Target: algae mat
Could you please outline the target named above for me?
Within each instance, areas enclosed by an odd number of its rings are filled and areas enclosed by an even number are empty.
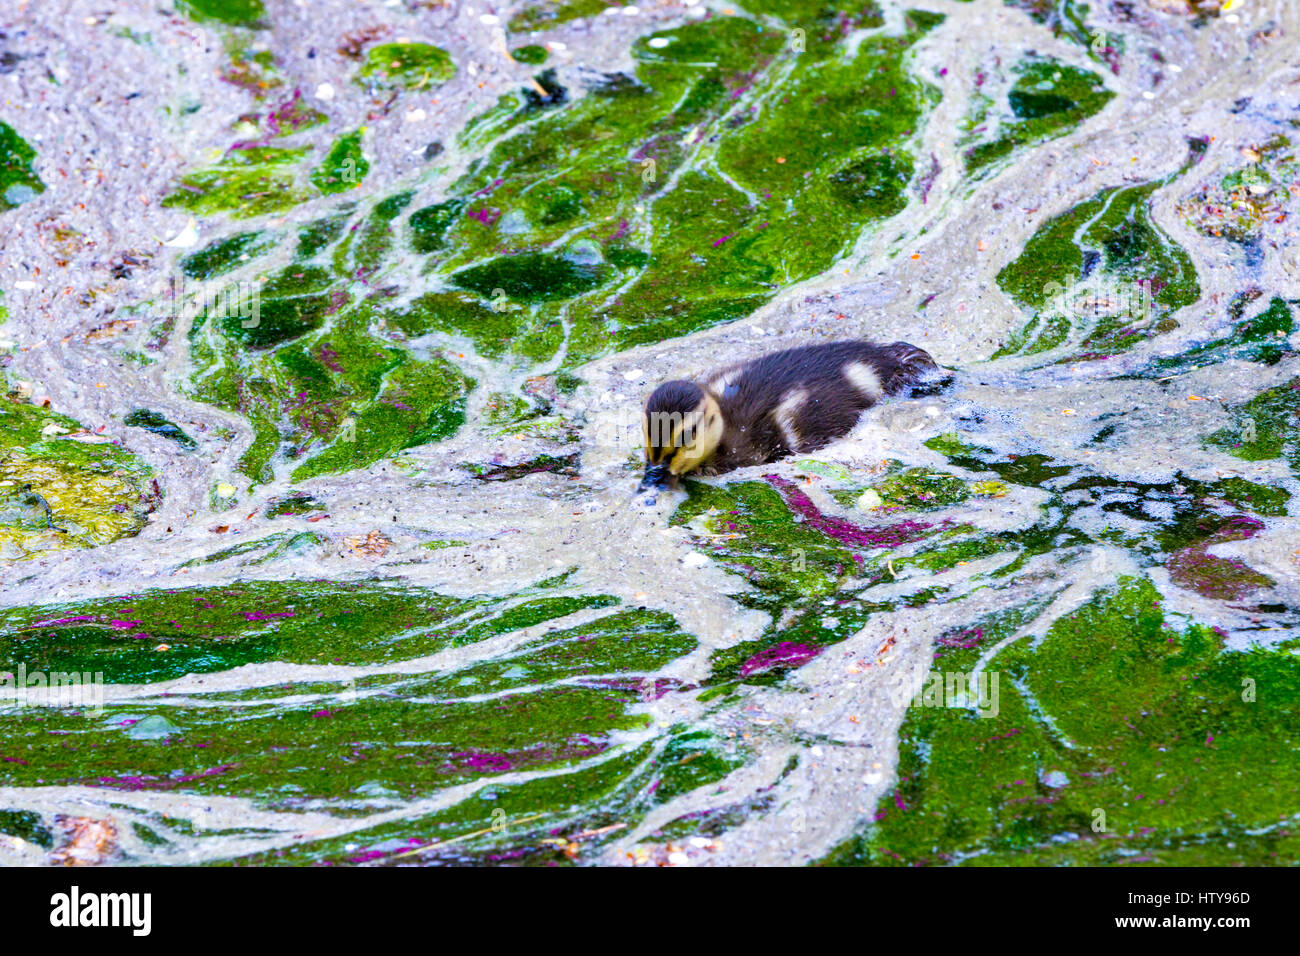
[[[1300,488],[1300,290],[1297,13],[1292,4],[863,2],[441,4],[188,0],[118,9],[21,4],[0,21],[0,581],[0,860],[9,863],[280,865],[1281,864],[1300,854],[1300,533],[1290,512]],[[920,343],[952,372],[946,385],[894,398],[818,455],[695,482],[647,507],[634,501],[642,398],[655,383],[782,347],[846,335]]]

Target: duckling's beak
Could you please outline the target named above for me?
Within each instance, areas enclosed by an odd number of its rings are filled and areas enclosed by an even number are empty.
[[[637,490],[637,494],[649,490],[666,490],[670,485],[671,474],[667,464],[662,462],[655,464],[648,464],[641,482]]]

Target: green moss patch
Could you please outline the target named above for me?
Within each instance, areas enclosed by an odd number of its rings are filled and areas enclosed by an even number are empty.
[[[897,786],[882,801],[871,826],[828,857],[827,863],[1008,865],[1013,864],[1212,864],[1224,861],[1224,845],[1232,845],[1231,859],[1257,864],[1282,862],[1269,830],[1290,820],[1300,788],[1300,769],[1286,756],[1300,732],[1300,660],[1285,650],[1229,651],[1214,630],[1169,618],[1149,582],[1129,577],[1050,627],[1042,640],[1023,639],[1006,647],[986,667],[999,678],[996,708],[951,706],[946,693],[912,705],[904,725]],[[935,664],[940,687],[967,675],[982,649],[1022,624],[1024,615],[1002,614],[940,639],[947,650]],[[1257,838],[1238,840],[1248,830]]]

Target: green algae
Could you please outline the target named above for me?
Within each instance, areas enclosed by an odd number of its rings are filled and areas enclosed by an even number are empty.
[[[1236,518],[1223,522],[1204,538],[1170,555],[1166,565],[1172,583],[1179,587],[1197,592],[1205,597],[1221,600],[1241,600],[1254,592],[1274,587],[1276,583],[1273,579],[1249,567],[1237,559],[1208,554],[1208,546],[1249,538],[1259,529],[1260,523],[1246,518]]]
[[[1220,497],[1231,502],[1238,507],[1244,507],[1262,516],[1285,516],[1288,512],[1287,503],[1292,496],[1290,492],[1284,489],[1261,484],[1237,477],[1229,477],[1206,486],[1208,493],[1215,497]]]
[[[1097,594],[1089,605],[1053,623],[1041,640],[1010,643],[986,666],[999,677],[997,708],[914,703],[904,724],[897,785],[881,802],[874,823],[823,861],[832,864],[905,865],[959,863],[978,865],[1150,862],[1187,865],[1218,860],[1217,848],[1240,828],[1257,831],[1290,819],[1300,782],[1295,762],[1284,756],[1300,729],[1295,701],[1300,685],[1300,662],[1285,650],[1228,651],[1212,629],[1169,619],[1154,588],[1144,579],[1127,578]],[[944,652],[935,665],[940,678],[968,674],[981,649],[1016,631],[1026,615],[1007,612],[940,641]],[[1266,848],[1238,848],[1237,861],[1273,863]]]
[[[295,258],[300,261],[312,259],[340,238],[351,215],[351,206],[346,206],[337,213],[313,221],[300,228],[297,235],[298,243]]]
[[[936,473],[924,468],[913,468],[902,471],[873,486],[882,499],[879,507],[915,510],[926,510],[947,507],[964,501],[971,495],[966,482],[952,475]]]
[[[163,198],[162,206],[182,209],[205,215],[226,212],[237,218],[249,218],[287,210],[310,198],[310,194],[298,182],[297,167],[308,153],[304,148],[251,147],[229,150],[219,162],[182,176],[176,189]]]
[[[535,302],[554,299],[568,299],[601,285],[601,270],[594,266],[557,256],[542,254],[522,254],[493,260],[454,274],[450,280],[463,289],[478,292],[484,299],[496,297],[498,288],[506,297],[526,302]]]
[[[84,441],[68,436],[85,431],[77,421],[41,407],[0,399],[0,560],[13,561],[61,549],[94,547],[139,533],[162,496],[153,480],[153,471],[137,457],[116,444]]]
[[[461,293],[447,292],[443,293],[427,293],[413,301],[407,309],[386,313],[386,322],[412,338],[436,331],[467,336],[479,354],[493,358],[501,358],[510,348],[513,338],[521,332],[529,317],[505,303],[494,307],[484,305],[478,298]]]
[[[1118,72],[1118,48],[1110,45],[1122,43],[1122,38],[1114,35],[1103,34],[1106,46],[1099,46],[1095,43],[1099,32],[1088,26],[1086,22],[1090,7],[1079,0],[1003,0],[1004,5],[1022,10],[1035,21],[1047,27],[1054,35],[1071,41],[1085,49],[1090,57],[1108,67],[1114,72]]]
[[[226,587],[178,589],[0,612],[0,638],[6,670],[24,661],[30,670],[102,672],[107,683],[131,683],[172,679],[191,673],[211,673],[262,661],[362,664],[413,658],[452,646],[462,646],[588,608],[610,606],[617,602],[606,596],[536,597],[502,610],[492,599],[455,600],[418,588],[372,584],[343,584],[317,581],[279,582],[254,580]],[[220,553],[219,560],[267,548],[265,536],[249,546],[237,545]]]
[[[181,567],[198,567],[240,557],[252,555],[250,560],[240,562],[241,567],[250,567],[272,562],[282,557],[313,552],[326,541],[321,536],[310,532],[282,532],[269,535],[252,541],[242,542],[201,557],[184,562]]]
[[[184,11],[194,19],[201,21],[213,21],[235,26],[258,26],[266,11],[262,0],[179,0],[180,5]]]
[[[1229,316],[1237,319],[1228,334],[1191,348],[1177,355],[1156,360],[1133,375],[1148,378],[1166,378],[1207,366],[1233,360],[1237,360],[1267,365],[1275,365],[1294,351],[1287,338],[1296,329],[1291,308],[1286,300],[1276,296],[1271,299],[1267,308],[1253,317],[1241,318],[1250,301],[1258,296],[1239,296],[1228,307]]]
[[[232,129],[234,133],[255,142],[287,137],[304,130],[328,123],[328,117],[317,109],[306,105],[299,90],[295,89],[289,99],[268,112],[257,111],[242,115]],[[265,60],[268,69],[274,68],[275,60]]]
[[[47,849],[52,849],[54,845],[54,834],[44,823],[40,814],[30,811],[2,810],[0,814],[0,832],[26,841]]]
[[[343,801],[370,780],[379,779],[401,799],[427,798],[445,787],[512,770],[540,770],[576,764],[607,749],[611,733],[642,728],[647,718],[620,712],[603,690],[557,686],[483,701],[444,702],[365,697],[330,707],[247,706],[242,708],[238,739],[231,739],[228,719],[218,711],[197,709],[167,714],[179,731],[167,740],[136,740],[111,724],[131,719],[139,709],[106,708],[104,722],[91,731],[82,717],[54,712],[40,721],[0,714],[9,746],[24,753],[25,765],[6,764],[6,784],[21,786],[44,782],[247,796],[265,806],[289,809],[322,800]],[[394,730],[410,745],[394,747]]]
[[[513,58],[518,62],[530,65],[541,65],[546,61],[549,55],[547,50],[543,45],[529,44],[517,48],[510,52]]]
[[[0,214],[32,199],[45,190],[45,186],[36,173],[32,163],[37,154],[33,148],[21,138],[15,128],[0,120]]]
[[[364,85],[379,85],[398,86],[408,89],[433,89],[444,84],[454,77],[457,69],[445,50],[427,43],[407,42],[376,45],[369,50],[365,61],[357,73],[356,80]]]
[[[1101,111],[1116,94],[1106,88],[1096,73],[1046,58],[1028,57],[1015,65],[1016,79],[1006,91],[1006,106],[1004,114],[994,117],[989,115],[994,104],[990,97],[982,93],[977,94],[976,101],[981,106],[967,122],[972,131],[962,142],[972,144],[964,147],[963,156],[968,173],[975,173],[995,162],[1011,155],[1014,150],[1063,135],[1076,127],[1084,120]]]
[[[207,280],[221,276],[239,267],[246,261],[263,255],[277,245],[279,237],[273,233],[254,231],[238,233],[216,241],[202,249],[181,258],[180,264],[183,274],[191,279]]]
[[[408,226],[412,234],[411,247],[418,253],[432,253],[444,247],[446,234],[466,205],[462,200],[450,200],[420,209],[411,215],[408,220]]]
[[[993,450],[979,446],[971,445],[962,441],[960,435],[955,432],[949,432],[930,438],[924,442],[925,447],[929,448],[951,459],[959,457],[967,457],[982,455],[993,455]]]
[[[651,786],[656,802],[662,803],[679,796],[715,783],[746,762],[743,756],[736,753],[737,747],[734,740],[727,740],[707,731],[687,728],[678,728],[652,762],[656,777]]]
[[[277,463],[295,462],[295,479],[359,468],[399,450],[452,435],[464,421],[465,399],[475,383],[437,353],[419,357],[388,342],[411,326],[396,320],[390,333],[375,334],[388,321],[371,302],[353,300],[393,243],[393,221],[413,199],[411,191],[404,191],[379,200],[348,229],[348,210],[308,224],[300,234],[299,255],[314,260],[290,265],[275,273],[235,279],[216,295],[193,321],[189,334],[194,371],[190,384],[190,396],[245,415],[255,436],[239,465],[241,471],[258,481],[269,480]],[[332,241],[335,245],[327,263],[320,260]]]
[[[510,654],[441,675],[435,679],[410,685],[409,692],[448,698],[492,694],[511,689],[576,679],[596,687],[637,673],[650,674],[697,647],[696,638],[682,632],[670,615],[655,612],[629,611],[605,616],[585,625],[552,632],[515,650]],[[633,677],[627,683],[640,693],[657,691],[652,680],[644,690]]]
[[[514,346],[524,356],[546,358],[564,341],[565,331],[552,317],[550,302],[566,301],[568,358],[573,365],[606,350],[678,335],[743,316],[770,297],[779,282],[815,275],[849,248],[858,228],[895,214],[903,207],[913,165],[905,148],[935,93],[912,79],[902,67],[908,49],[936,20],[916,16],[899,36],[867,35],[845,62],[836,43],[817,44],[792,62],[781,57],[781,37],[742,17],[716,18],[643,37],[634,47],[635,76],[617,74],[506,135],[436,209],[414,223],[416,251],[440,253],[439,270],[486,299],[498,291],[532,310],[534,331]],[[779,80],[786,92],[775,98],[767,121],[745,122],[735,115],[730,93],[772,91]],[[823,142],[821,117],[832,108],[847,119],[847,135]],[[708,158],[721,175],[688,166],[693,157]],[[624,289],[612,303],[600,295],[617,281]],[[648,249],[632,224],[649,220]],[[572,236],[571,223],[580,219],[597,225]],[[807,223],[834,221],[836,230],[807,230]],[[586,243],[577,261],[571,251],[579,238]],[[547,248],[564,236],[568,251]]]
[[[363,130],[359,130],[336,137],[322,164],[312,171],[310,179],[321,192],[328,195],[347,191],[359,187],[370,168],[370,163],[365,157],[362,150]]]
[[[1016,543],[995,535],[980,535],[956,543],[923,550],[913,555],[902,557],[891,562],[897,571],[911,566],[932,573],[941,573],[971,562],[1016,548]]]
[[[494,138],[502,135],[526,120],[528,115],[523,108],[525,101],[521,92],[503,94],[493,106],[470,118],[457,135],[457,144],[467,151],[476,151],[491,143]]]
[[[235,862],[242,864],[301,864],[323,862],[339,865],[396,865],[418,863],[494,863],[570,865],[569,839],[556,839],[556,832],[574,835],[585,853],[594,854],[644,809],[640,794],[644,786],[645,766],[653,745],[646,744],[605,759],[516,783],[497,783],[447,809],[409,819],[382,824],[347,836],[309,842],[286,849],[248,855]]]
[[[1196,480],[1180,472],[1171,480],[1159,484],[1117,479],[1057,463],[1043,455],[1013,455],[1001,462],[989,449],[969,445],[952,433],[931,438],[926,444],[947,457],[951,464],[974,472],[993,471],[1010,484],[1048,491],[1039,520],[1024,530],[999,532],[986,542],[974,538],[969,547],[982,549],[979,558],[998,551],[997,540],[1020,551],[1012,562],[992,572],[992,577],[1007,577],[1021,570],[1030,557],[1095,542],[1108,542],[1125,548],[1141,567],[1167,565],[1176,584],[1216,599],[1236,599],[1255,589],[1271,587],[1274,581],[1234,559],[1212,556],[1205,549],[1217,543],[1249,537],[1262,525],[1237,509],[1267,517],[1287,514],[1290,491],[1233,476],[1210,482]],[[1085,533],[1073,524],[1075,511],[1094,508],[1120,519],[1129,529],[1123,533],[1107,527]],[[985,488],[997,497],[1008,493],[1005,485],[997,489]],[[921,556],[924,562],[944,561],[943,556]],[[952,553],[968,560],[958,547]]]
[[[349,250],[351,260],[349,268],[354,275],[365,275],[376,270],[383,258],[393,246],[394,231],[390,223],[411,203],[415,192],[407,190],[387,197],[375,204],[359,229]]]
[[[1229,409],[1235,420],[1234,425],[1219,430],[1205,437],[1206,446],[1216,447],[1235,457],[1248,461],[1254,461],[1283,458],[1289,463],[1294,473],[1300,474],[1300,431],[1297,427],[1297,417],[1300,413],[1300,378],[1293,379],[1263,391],[1247,402]]]
[[[871,588],[896,578],[889,562],[901,563],[905,554],[916,567],[937,572],[1016,545],[995,538],[945,544],[946,536],[972,530],[905,520],[860,525],[820,512],[798,488],[779,479],[774,482],[743,482],[718,487],[688,483],[690,496],[673,515],[670,523],[684,525],[694,533],[697,549],[751,586],[734,597],[738,604],[770,613],[771,622],[759,637],[715,652],[701,702],[725,693],[736,683],[773,684],[823,650],[856,634],[871,615],[893,609],[891,603],[872,599]],[[904,602],[926,603],[945,590],[927,586],[923,577]]]
[[[608,6],[617,8],[620,4],[605,0],[543,0],[543,2],[532,4],[517,12],[508,23],[508,29],[516,33],[550,29],[576,19],[591,17],[601,14]]]
[[[293,470],[294,481],[323,474],[341,472],[372,463],[403,449],[440,440],[456,433],[464,422],[466,398],[474,383],[458,373],[451,363],[438,359],[415,362],[400,354],[373,401],[354,412],[352,427],[329,447]]]
[[[699,528],[705,542],[718,538],[706,548],[727,568],[744,576],[773,607],[790,600],[805,600],[822,597],[834,591],[841,577],[854,565],[849,550],[815,530],[798,523],[776,490],[764,483],[752,482],[721,486],[687,482],[690,496],[673,514],[670,524]],[[758,600],[758,595],[739,596],[742,602]]]
[[[261,860],[369,862],[430,850],[468,854],[537,841],[547,833],[533,821],[585,831],[626,824],[677,786],[716,778],[730,766],[715,763],[727,748],[681,726],[654,742],[619,751],[618,735],[645,728],[649,719],[632,711],[638,703],[671,691],[676,682],[643,678],[697,646],[666,614],[617,610],[584,624],[548,630],[499,659],[471,661],[446,672],[378,674],[360,679],[201,694],[188,707],[109,706],[91,716],[56,708],[17,717],[0,715],[10,747],[24,757],[3,763],[5,784],[76,783],[99,787],[246,796],[261,806],[286,810],[310,807],[348,817],[377,802],[426,798],[458,784],[526,771],[542,777],[503,780],[435,814],[387,822],[361,838],[312,840]],[[255,581],[229,587],[163,591],[4,613],[0,645],[32,671],[96,667],[109,682],[167,679],[171,674],[211,672],[262,659],[322,663],[396,662],[545,623],[585,609],[614,607],[611,597],[546,595],[559,581],[543,582],[513,605],[497,599],[458,600],[399,585]],[[165,839],[192,832],[186,822],[174,818],[143,821]],[[167,735],[134,731],[165,713]],[[453,852],[435,843],[474,841]],[[238,710],[204,704],[237,701]],[[201,647],[217,659],[194,657]]]
[[[324,506],[312,495],[301,492],[296,492],[274,499],[268,503],[264,510],[264,515],[269,518],[291,517],[323,510]]]
[[[1021,255],[997,274],[998,285],[1032,316],[995,356],[1038,353],[1070,347],[1082,350],[1064,360],[1095,358],[1120,352],[1171,327],[1165,320],[1175,311],[1196,301],[1200,295],[1199,281],[1189,255],[1153,221],[1150,210],[1151,194],[1171,180],[1172,176],[1146,183],[1107,189],[1048,221],[1031,237]]]
[[[260,284],[257,314],[243,314],[250,310],[221,309],[196,319],[191,335],[202,331],[204,323],[211,317],[223,336],[235,344],[257,349],[266,349],[298,337],[321,326],[328,311],[335,304],[328,293],[333,279],[325,269],[308,266],[300,267],[290,266]]]
[[[523,462],[511,465],[487,465],[468,462],[462,463],[462,467],[480,480],[489,481],[513,481],[531,474],[546,473],[553,473],[575,478],[579,476],[580,455],[576,454],[560,457],[548,455],[540,455]]]
[[[250,218],[283,212],[319,196],[340,193],[360,185],[370,167],[362,151],[364,128],[337,136],[321,163],[310,169],[314,146],[293,144],[304,132],[329,121],[325,114],[303,104],[301,92],[295,89],[291,96],[268,111],[242,115],[232,131],[239,136],[214,162],[184,173],[163,200],[163,205],[206,215],[224,213],[236,218]],[[283,85],[274,55],[265,50],[245,57],[243,52],[235,51],[232,68],[222,78],[260,100]],[[219,243],[191,256],[196,278],[203,274],[207,256],[221,275],[243,254],[256,255],[252,249],[240,248],[231,236],[232,247],[222,247]],[[269,236],[256,252],[264,252],[278,238]]]

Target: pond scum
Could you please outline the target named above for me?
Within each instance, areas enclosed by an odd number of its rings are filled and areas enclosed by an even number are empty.
[[[0,576],[0,861],[328,865],[813,863],[822,865],[1277,864],[1300,860],[1300,539],[1290,509],[1300,488],[1296,116],[1284,48],[1300,29],[1295,8],[1164,0],[1132,4],[751,0],[722,9],[691,1],[640,10],[602,1],[516,3],[498,23],[462,16],[501,49],[470,49],[452,9],[409,1],[338,30],[331,92],[302,78],[291,23],[262,0],[179,0],[177,9],[223,59],[216,82],[241,105],[232,117],[168,106],[177,170],[155,198],[184,238],[114,261],[116,279],[149,268],[167,280],[133,299],[84,281],[67,377],[41,380],[29,282],[0,289]],[[829,334],[806,314],[837,294],[830,334],[873,334],[854,297],[885,275],[895,337],[921,342],[954,374],[949,386],[880,408],[858,436],[816,455],[696,483],[645,517],[630,512],[639,400],[655,381],[772,347],[767,337]],[[0,223],[41,207],[42,248],[73,260],[93,242],[58,219],[61,161],[26,109],[0,121]],[[400,168],[380,145],[380,125],[469,98],[485,56],[507,56],[518,80]],[[179,57],[151,13],[113,26],[115,56]],[[60,676],[86,674],[98,688],[73,705],[45,698]],[[96,404],[96,366],[113,364],[138,385]],[[953,276],[908,277],[934,234]],[[978,314],[935,290],[962,283],[982,290]],[[634,424],[612,443],[596,434],[614,409]],[[1002,32],[958,53],[984,16]],[[1026,230],[1002,230],[993,209],[1033,218]],[[383,108],[346,109],[344,86]]]

